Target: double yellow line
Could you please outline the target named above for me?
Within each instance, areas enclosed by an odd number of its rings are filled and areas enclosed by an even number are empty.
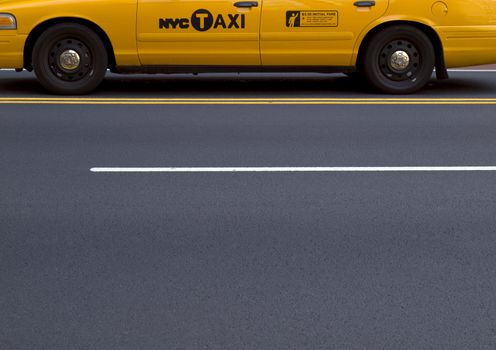
[[[25,97],[4,97],[0,99],[0,104],[11,104],[20,105],[24,104],[71,105],[496,105],[496,98],[403,98],[405,97],[391,98],[280,98],[276,97],[268,98],[160,98],[103,98],[81,97],[83,98],[63,97],[48,98],[36,97],[31,98]]]

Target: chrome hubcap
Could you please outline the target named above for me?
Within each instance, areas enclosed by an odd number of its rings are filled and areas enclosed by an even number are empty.
[[[81,61],[81,59],[78,53],[74,50],[69,49],[61,53],[59,59],[60,64],[61,68],[62,68],[69,71],[75,70],[79,68]]]
[[[52,43],[48,56],[48,63],[53,74],[59,79],[68,82],[72,82],[79,81],[88,77],[93,73],[93,56],[91,51],[83,41],[69,37]]]
[[[399,72],[404,70],[407,69],[410,63],[410,57],[407,52],[402,50],[399,50],[394,52],[391,56],[390,62],[391,68]]]
[[[388,79],[395,82],[415,82],[417,78],[418,73],[423,69],[421,52],[419,51],[414,43],[404,39],[397,39],[392,41],[391,41],[384,46],[379,54],[378,62],[379,68],[384,76]]]

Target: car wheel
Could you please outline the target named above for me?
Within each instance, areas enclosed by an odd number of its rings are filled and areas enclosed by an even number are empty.
[[[103,81],[108,65],[108,56],[106,48],[99,36],[89,28],[79,24],[68,23],[56,25],[43,32],[36,42],[33,49],[33,68],[38,79],[44,88],[53,93],[71,95],[86,94],[94,90]]]
[[[433,45],[428,37],[420,30],[414,27],[402,26],[394,26],[386,29],[376,34],[369,42],[366,48],[363,62],[361,62],[365,76],[370,84],[377,89],[382,92],[393,94],[407,94],[416,92],[425,86],[431,78],[435,63],[435,53]]]

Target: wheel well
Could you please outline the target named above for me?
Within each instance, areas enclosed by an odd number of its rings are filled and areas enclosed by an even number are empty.
[[[81,18],[65,17],[53,19],[44,22],[35,27],[28,36],[24,49],[24,68],[31,71],[32,69],[32,51],[37,40],[44,31],[50,27],[58,24],[67,23],[75,23],[83,25],[94,31],[101,39],[105,46],[109,57],[109,68],[113,69],[116,65],[115,57],[113,47],[110,40],[107,35],[99,26],[92,22]]]
[[[375,34],[386,28],[396,25],[408,25],[416,28],[425,33],[433,45],[435,50],[436,66],[436,72],[438,79],[444,79],[448,77],[444,59],[444,52],[442,43],[437,33],[430,27],[421,23],[410,21],[391,21],[379,25],[371,30],[365,37],[360,46],[357,61],[357,70],[361,70],[361,64],[363,61],[367,44]]]

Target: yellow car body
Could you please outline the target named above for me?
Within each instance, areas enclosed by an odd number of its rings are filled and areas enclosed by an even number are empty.
[[[175,67],[183,67],[177,70],[194,72],[218,68],[240,71],[260,68],[268,70],[331,70],[352,71],[356,67],[361,51],[370,35],[391,25],[408,24],[420,29],[431,39],[436,50],[436,65],[437,69],[496,63],[496,0],[375,0],[373,6],[359,6],[352,0],[257,0],[255,6],[235,6],[235,0],[0,0],[0,68],[32,69],[32,48],[43,31],[59,23],[74,22],[87,26],[100,36],[108,49],[110,68],[117,71],[140,71],[140,69],[162,67],[163,72],[173,72]],[[15,18],[15,27],[8,27],[8,18]]]

